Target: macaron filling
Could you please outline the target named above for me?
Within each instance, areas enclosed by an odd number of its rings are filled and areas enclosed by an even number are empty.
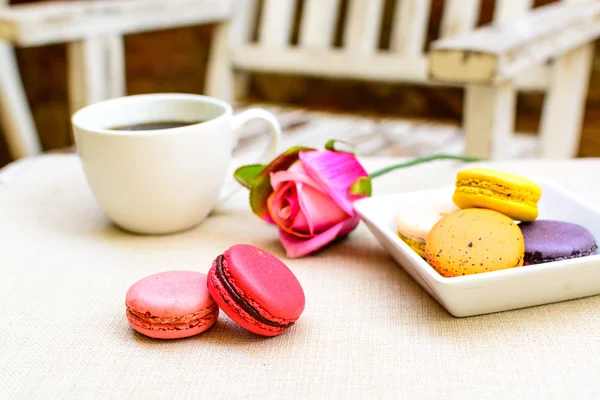
[[[504,200],[521,202],[534,207],[536,206],[539,199],[534,193],[521,190],[510,189],[501,185],[480,181],[478,182],[472,182],[469,184],[461,183],[457,184],[456,193],[471,195],[477,194],[492,197],[499,198]]]
[[[424,241],[418,241],[408,237],[398,232],[398,237],[402,240],[410,247],[420,256],[424,258],[425,256],[425,252],[426,242]]]
[[[215,261],[215,276],[221,285],[226,291],[235,303],[239,307],[246,313],[257,321],[265,325],[278,328],[287,328],[294,324],[294,322],[282,323],[268,319],[261,314],[258,309],[248,301],[236,290],[234,282],[227,275],[224,264],[226,263],[225,259],[223,255],[219,255]]]
[[[194,328],[208,323],[212,323],[216,318],[218,314],[216,312],[218,308],[216,303],[204,309],[197,312],[179,317],[165,317],[153,316],[148,312],[142,314],[127,306],[126,315],[129,322],[136,326],[144,329],[161,331],[172,330],[185,330]]]

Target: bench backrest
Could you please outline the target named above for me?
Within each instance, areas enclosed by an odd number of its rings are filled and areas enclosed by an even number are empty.
[[[337,78],[430,84],[427,74],[426,39],[430,21],[430,10],[433,0],[240,0],[232,27],[230,39],[233,45],[232,64],[237,70],[286,73]],[[459,35],[475,29],[482,6],[481,0],[444,0],[440,31],[440,37]],[[533,5],[533,0],[496,0],[493,19],[498,22],[517,18],[527,12]],[[516,85],[521,89],[545,90],[548,80],[547,70],[538,68],[525,74]],[[389,44],[381,48],[380,41],[382,33],[386,29],[391,31]],[[336,32],[341,32],[341,43],[336,44]],[[292,39],[295,30],[299,34]]]

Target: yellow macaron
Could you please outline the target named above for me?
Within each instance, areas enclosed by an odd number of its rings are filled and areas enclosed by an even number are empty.
[[[461,171],[457,174],[455,191],[453,197],[453,202],[462,209],[471,208],[484,208],[497,211],[517,221],[531,221],[536,219],[538,215],[538,209],[537,204],[541,197],[542,191],[539,185],[523,177],[505,172],[482,168],[472,168]]]
[[[431,229],[426,242],[426,260],[441,276],[450,277],[482,273],[523,266],[524,256],[524,241],[522,233],[518,225],[510,218],[496,211],[485,209],[472,208],[454,212],[444,217]]]

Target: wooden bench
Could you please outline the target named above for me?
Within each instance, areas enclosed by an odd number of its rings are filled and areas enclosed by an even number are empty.
[[[305,0],[300,18],[299,44],[291,46],[290,39],[297,5],[295,0],[264,0],[260,9],[258,0],[242,0],[234,20],[229,24],[222,25],[216,40],[217,51],[207,83],[210,94],[227,99],[243,98],[246,94],[248,73],[256,71],[385,82],[406,82],[416,84],[466,86],[463,127],[466,137],[466,155],[506,159],[514,156],[514,119],[517,90],[545,91],[547,95],[542,118],[539,150],[535,153],[544,158],[570,158],[576,155],[593,51],[592,41],[597,38],[600,27],[598,2],[568,0],[532,9],[532,0],[496,0],[493,25],[474,30],[480,9],[480,0],[445,0],[441,25],[441,40],[433,43],[433,52],[425,53],[425,41],[431,0],[399,0],[395,2],[390,49],[378,49],[384,0],[350,0],[346,14],[340,18],[340,0]],[[344,21],[342,46],[334,49],[333,42],[336,23],[340,19]],[[487,51],[490,55],[484,63],[478,53]],[[258,40],[252,40],[252,31],[258,29]],[[481,74],[489,74],[483,79],[477,78]]]
[[[522,157],[513,134],[517,91],[541,91],[547,93],[535,155],[545,158],[570,158],[576,155],[593,53],[593,44],[600,29],[598,2],[591,0],[563,0],[558,3],[532,9],[533,0],[496,0],[492,25],[475,29],[481,6],[480,0],[444,0],[440,37],[426,53],[425,43],[432,0],[394,0],[390,49],[379,49],[385,0],[348,0],[345,14],[340,16],[342,0],[304,0],[300,9],[298,0],[93,0],[88,1],[36,3],[5,8],[0,14],[0,92],[2,97],[3,123],[12,154],[16,158],[40,152],[40,146],[20,81],[12,46],[33,46],[68,41],[70,111],[99,100],[125,94],[122,34],[219,21],[211,48],[206,85],[207,94],[231,101],[244,100],[248,93],[248,77],[254,72],[297,74],[335,79],[346,78],[378,82],[460,86],[466,90],[462,129],[466,138],[464,153],[473,156],[496,158]],[[343,23],[342,46],[334,46],[334,36],[339,23]],[[300,19],[298,44],[291,44],[294,19]],[[322,133],[314,130],[311,135],[326,134],[330,126],[322,125]]]

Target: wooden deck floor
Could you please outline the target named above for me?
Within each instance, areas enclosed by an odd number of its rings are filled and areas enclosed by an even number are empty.
[[[299,145],[321,149],[327,140],[334,139],[345,141],[352,145],[358,155],[367,156],[415,157],[439,153],[454,154],[463,154],[465,142],[460,126],[456,122],[450,121],[380,117],[350,113],[316,111],[304,108],[284,107],[271,104],[253,103],[252,107],[260,106],[272,111],[278,118],[283,130],[283,148]],[[244,128],[239,144],[234,153],[238,163],[251,162],[265,145],[267,125],[260,122],[253,122]],[[596,113],[592,112],[587,114],[579,155],[583,157],[600,157],[600,112]],[[536,135],[531,133],[517,133],[512,152],[512,158],[536,158]],[[0,167],[9,162],[6,150],[1,147],[6,145],[0,140],[0,159]],[[535,127],[534,123],[525,122],[522,126]],[[248,106],[240,106],[236,108],[241,111]]]
[[[353,146],[356,154],[364,156],[415,157],[439,153],[456,154],[464,154],[464,137],[459,125],[430,120],[410,120],[398,118],[378,118],[353,114],[320,112],[305,109],[280,107],[267,104],[254,104],[268,109],[277,115],[283,131],[283,148],[299,145],[321,149],[327,140],[334,139],[345,141]],[[234,154],[238,157],[250,158],[259,153],[261,148],[265,147],[267,125],[257,122],[247,126],[240,139],[239,145]],[[526,158],[535,157],[535,135],[519,134],[515,141],[512,158]]]

